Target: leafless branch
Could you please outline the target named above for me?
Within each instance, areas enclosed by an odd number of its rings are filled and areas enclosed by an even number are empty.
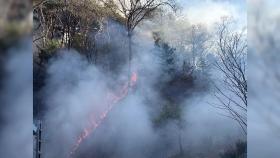
[[[248,102],[247,101],[247,86],[246,69],[246,65],[247,45],[242,33],[236,33],[229,30],[229,23],[224,20],[220,26],[218,33],[218,38],[217,42],[218,50],[217,52],[218,60],[215,64],[215,66],[223,75],[223,80],[219,86],[215,85],[216,91],[216,97],[220,103],[218,106],[220,110],[221,109],[227,111],[232,119],[238,122],[238,123],[245,132],[247,125],[247,120],[246,115]]]

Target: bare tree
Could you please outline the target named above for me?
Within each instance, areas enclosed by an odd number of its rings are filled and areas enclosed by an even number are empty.
[[[188,43],[190,48],[190,50],[192,57],[192,64],[193,66],[197,66],[196,59],[203,56],[207,50],[207,43],[209,39],[209,35],[205,28],[201,25],[193,25],[191,28],[190,35]]]
[[[217,54],[218,56],[218,60],[215,64],[216,68],[223,74],[223,78],[222,82],[219,87],[216,85],[217,92],[215,95],[219,102],[218,107],[219,108],[227,111],[229,115],[225,116],[229,117],[238,122],[243,131],[246,133],[247,121],[246,112],[247,114],[247,104],[248,106],[247,97],[247,84],[246,69],[247,43],[244,37],[244,33],[233,32],[229,30],[230,22],[227,20],[223,20],[218,32],[218,40],[217,44],[218,48]]]
[[[105,5],[112,9],[117,10],[125,19],[125,24],[127,31],[128,42],[129,50],[129,60],[128,58],[129,64],[129,75],[130,77],[132,54],[132,37],[134,29],[138,26],[138,24],[146,18],[150,16],[156,10],[160,7],[167,6],[169,6],[174,9],[175,7],[175,1],[173,0],[102,0],[104,4]]]

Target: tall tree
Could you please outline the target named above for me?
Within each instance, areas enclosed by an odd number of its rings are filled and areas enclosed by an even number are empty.
[[[197,67],[198,67],[198,62],[200,62],[199,59],[202,59],[206,52],[208,48],[208,44],[210,36],[205,28],[201,25],[192,25],[191,30],[190,30],[188,39],[186,44],[189,49],[189,51],[191,55],[192,61],[191,59],[192,66]]]
[[[218,49],[217,54],[219,59],[215,65],[218,70],[223,74],[223,79],[222,83],[223,87],[219,86],[216,86],[218,92],[216,96],[220,103],[218,107],[222,109],[227,111],[229,115],[227,116],[238,122],[242,129],[246,134],[247,120],[246,114],[247,112],[247,104],[248,106],[247,97],[247,81],[246,70],[247,62],[246,64],[247,56],[247,43],[244,36],[244,33],[235,32],[231,31],[229,27],[231,22],[225,19],[224,19],[221,24],[218,31],[218,39],[217,43]]]
[[[134,29],[138,26],[138,24],[146,18],[148,18],[155,11],[161,7],[168,6],[169,6],[174,9],[175,9],[175,1],[173,0],[102,0],[104,4],[108,7],[112,9],[116,9],[125,19],[125,25],[127,30],[128,44],[128,50],[129,56],[128,60],[129,64],[129,68],[128,72],[130,77],[131,70],[132,50],[132,38]]]

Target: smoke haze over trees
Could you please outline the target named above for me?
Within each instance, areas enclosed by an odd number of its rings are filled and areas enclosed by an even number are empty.
[[[51,158],[200,158],[269,158],[279,157],[280,136],[279,81],[279,0],[101,0],[0,0],[0,147],[0,157],[7,158]],[[248,9],[248,31],[247,28],[247,7]]]
[[[104,1],[92,0],[78,1],[74,0],[60,1],[33,1],[33,19],[34,23],[33,42],[33,59],[34,73],[33,77],[34,101],[34,123],[42,119],[42,157],[90,157],[127,158],[136,157],[157,158],[168,157],[172,158],[195,157],[223,158],[228,157],[246,157],[246,136],[237,122],[224,116],[228,111],[214,107],[220,101],[214,97],[217,90],[217,85],[223,82],[224,76],[214,65],[221,60],[229,60],[220,57],[217,48],[217,26],[227,14],[217,15],[215,23],[198,23],[191,21],[192,17],[188,17],[188,9],[182,2],[151,0]],[[211,4],[222,6],[226,4],[212,1]],[[231,32],[239,32],[240,27],[233,27]],[[237,19],[235,25],[245,25]],[[225,92],[225,87],[219,87],[218,90]],[[243,55],[246,62],[246,50]],[[232,8],[236,5],[228,3]],[[233,98],[239,104],[243,103]],[[129,67],[129,80],[127,77]],[[246,123],[246,112],[244,117]],[[238,113],[244,111],[234,111]]]
[[[32,157],[32,124],[29,123],[32,122],[32,47],[30,33],[32,30],[32,23],[31,4],[27,1],[20,1],[8,0],[0,3],[0,74],[0,100],[1,104],[0,117],[0,149],[1,157],[12,157],[16,158],[27,157]],[[16,147],[17,152],[14,151]]]

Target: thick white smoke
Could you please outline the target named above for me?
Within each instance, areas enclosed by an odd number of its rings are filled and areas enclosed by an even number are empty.
[[[1,110],[0,114],[1,118],[0,145],[0,149],[1,157],[10,157],[17,158],[28,157],[32,157],[32,102],[33,104],[32,97],[32,47],[30,38],[24,38],[6,51],[8,52],[1,52],[7,55],[3,63],[3,75],[1,89],[0,94]]]
[[[117,93],[127,81],[127,72],[125,67],[119,74],[113,77],[104,72],[102,68],[98,68],[91,64],[83,57],[78,53],[73,50],[71,51],[61,51],[50,63],[47,72],[47,84],[44,90],[45,98],[45,104],[49,107],[43,123],[43,133],[45,132],[43,139],[47,140],[43,146],[44,156],[49,157],[67,157],[78,136],[87,125],[91,114],[98,118],[108,107],[106,98],[108,93]],[[148,111],[143,102],[142,94],[136,92],[133,94],[129,94],[123,101],[116,103],[116,107],[112,111],[117,110],[116,114],[109,112],[108,119],[114,121],[114,123],[109,122],[111,128],[118,127],[118,131],[122,131],[122,135],[118,136],[119,138],[123,137],[122,143],[126,142],[129,144],[123,146],[130,147],[129,142],[134,138],[144,137],[140,141],[147,140],[151,140],[150,138],[153,133],[151,123],[148,116]],[[144,39],[149,43],[142,42],[142,45],[133,47],[135,51],[139,55],[135,55],[139,60],[135,61],[134,69],[137,73],[144,75],[139,77],[139,89],[142,89],[146,94],[155,95],[149,86],[153,81],[156,76],[155,71],[156,67],[152,60],[150,51],[155,51],[151,39]],[[120,35],[116,40],[127,38]],[[98,142],[98,139],[102,140],[103,136],[101,134],[97,140],[93,140]],[[118,154],[128,154],[126,150]],[[125,48],[117,51],[126,52]],[[94,131],[88,139],[92,138]],[[136,144],[145,145],[142,143],[134,143]],[[123,157],[129,157],[129,155],[124,155]],[[135,67],[141,67],[139,70]],[[103,138],[106,139],[105,133]],[[111,38],[110,41],[115,39]],[[98,133],[99,127],[96,132]]]
[[[161,63],[158,55],[161,51],[155,46],[152,34],[143,27],[143,29],[138,29],[134,35],[133,48],[134,53],[133,68],[137,73],[137,82],[135,87],[130,90],[128,95],[114,106],[114,107],[96,130],[91,133],[80,145],[75,155],[82,157],[103,156],[120,158],[142,157],[164,157],[174,155],[180,151],[179,137],[185,151],[191,151],[199,153],[206,152],[207,147],[203,146],[204,140],[214,142],[213,148],[217,150],[225,145],[230,144],[241,138],[239,129],[232,120],[228,119],[219,115],[212,106],[207,103],[213,99],[210,93],[195,92],[184,99],[184,105],[182,109],[183,128],[178,128],[178,121],[169,121],[166,126],[160,129],[154,129],[153,120],[159,113],[163,98],[162,98],[154,85],[161,76]],[[117,91],[127,80],[127,75],[126,66],[116,75],[111,75],[102,68],[90,64],[84,57],[74,50],[68,51],[60,51],[57,56],[51,60],[48,67],[46,85],[44,89],[45,103],[48,108],[43,124],[43,155],[46,157],[67,157],[69,154],[79,135],[89,122],[89,115],[94,115],[97,117],[107,108],[105,99],[108,92]],[[119,36],[110,38],[111,44],[117,45],[119,41],[126,41],[125,35],[119,34],[115,34]],[[126,48],[114,49],[113,53],[127,53]],[[120,26],[111,22],[110,31],[115,31],[114,25]]]
[[[250,0],[249,21],[249,57],[249,101],[250,107],[248,113],[248,133],[249,131],[248,140],[248,156],[256,158],[269,157],[279,157],[280,136],[279,133],[280,132],[279,115],[280,110],[279,105],[279,76],[279,56],[279,45],[278,45],[280,37],[278,32],[279,26],[279,20],[280,14],[279,9],[279,1],[271,0],[267,1],[257,0]]]

